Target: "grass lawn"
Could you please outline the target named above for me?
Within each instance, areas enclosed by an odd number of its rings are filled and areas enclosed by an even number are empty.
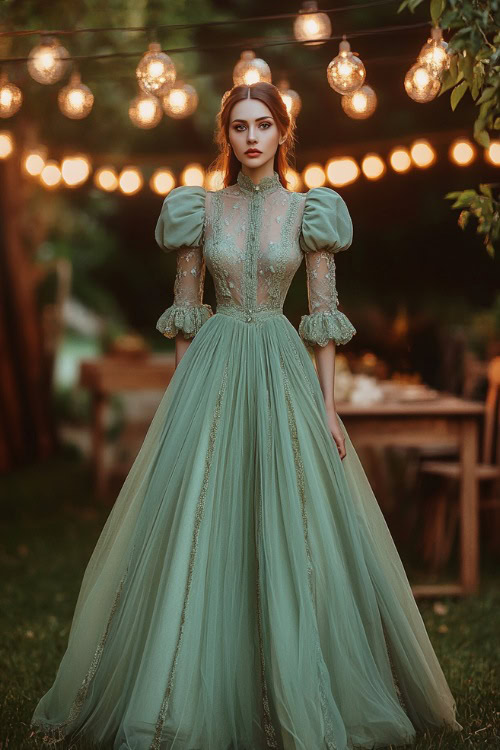
[[[84,570],[109,510],[94,503],[88,469],[69,449],[49,461],[15,472],[0,480],[0,516],[1,528],[0,551],[1,570],[0,713],[0,750],[19,750],[48,747],[39,740],[27,739],[29,722],[36,703],[51,685],[66,645],[74,607]],[[500,750],[500,680],[498,667],[500,651],[500,574],[492,562],[483,559],[481,588],[478,595],[464,600],[440,599],[443,609],[436,611],[431,600],[418,602],[432,641],[457,703],[459,721],[464,727],[463,733],[437,732],[430,736],[420,735],[412,747],[416,750],[455,750],[459,748],[488,748]],[[55,747],[65,750],[68,744],[58,743]],[[89,744],[72,747],[90,748]]]

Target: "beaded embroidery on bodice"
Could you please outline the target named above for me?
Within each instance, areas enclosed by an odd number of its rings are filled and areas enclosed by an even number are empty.
[[[204,255],[207,266],[214,280],[218,310],[230,312],[235,308],[235,315],[246,318],[249,322],[262,311],[272,311],[282,313],[284,301],[292,280],[301,263],[303,255],[298,242],[305,199],[305,195],[288,191],[281,184],[278,173],[262,178],[257,185],[240,170],[235,184],[214,192],[207,191],[207,197],[204,233]]]

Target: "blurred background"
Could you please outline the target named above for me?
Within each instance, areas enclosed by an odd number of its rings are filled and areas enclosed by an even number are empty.
[[[17,658],[6,647],[16,686],[29,682],[28,694],[44,687],[44,674],[60,655],[83,569],[173,372],[174,343],[154,329],[159,315],[172,303],[176,261],[155,245],[154,230],[164,197],[177,184],[220,188],[220,175],[206,171],[216,155],[213,126],[223,96],[235,83],[266,79],[278,86],[298,128],[295,161],[288,176],[291,191],[327,184],[346,200],[354,225],[353,245],[336,263],[340,306],[358,330],[349,345],[337,349],[336,402],[364,465],[433,632],[447,634],[453,621],[458,641],[441,655],[454,670],[452,651],[466,642],[466,608],[471,596],[479,613],[498,615],[499,502],[500,260],[498,250],[500,141],[498,137],[498,28],[492,3],[462,2],[376,1],[346,6],[251,2],[120,0],[105,4],[54,0],[51,4],[3,2],[0,14],[0,483],[6,643],[26,642]],[[468,669],[486,691],[474,716],[479,728],[492,695],[493,672],[470,642]],[[308,308],[304,266],[300,267],[288,294],[284,312],[296,328]],[[6,703],[4,727],[25,716],[15,689]],[[213,283],[207,272],[204,301],[216,309]],[[36,676],[28,679],[28,662],[36,663]],[[487,737],[499,729],[494,714]],[[457,667],[456,680],[470,680]],[[476,642],[488,640],[483,628]]]

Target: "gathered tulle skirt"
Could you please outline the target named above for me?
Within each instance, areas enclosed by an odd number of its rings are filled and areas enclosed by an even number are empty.
[[[258,312],[251,321],[221,309],[202,326],[182,358],[164,394],[140,450],[106,522],[84,574],[66,650],[53,683],[34,710],[31,729],[48,742],[84,737],[113,750],[308,750],[382,747],[413,742],[417,730],[446,727],[461,729],[455,717],[455,703],[430,642],[399,557],[376,500],[346,432],[347,457],[341,460],[328,426],[324,402],[314,365],[296,330],[282,313]]]

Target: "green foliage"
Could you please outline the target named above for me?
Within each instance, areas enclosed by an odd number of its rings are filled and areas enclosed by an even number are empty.
[[[433,24],[454,31],[448,42],[448,51],[451,57],[449,69],[443,72],[439,96],[451,89],[450,99],[451,109],[455,110],[467,90],[479,109],[474,124],[474,138],[484,149],[490,146],[490,131],[500,131],[500,6],[499,0],[430,0],[430,13]],[[498,204],[493,195],[492,186],[481,185],[479,193],[474,190],[467,190],[460,193],[450,193],[447,197],[456,197],[461,204],[455,203],[452,207],[468,207],[469,211],[461,212],[458,223],[464,229],[471,214],[478,218],[477,233],[485,236],[486,249],[493,256],[495,243],[500,237],[500,220]],[[403,0],[397,12],[406,8],[413,12],[425,0]]]

